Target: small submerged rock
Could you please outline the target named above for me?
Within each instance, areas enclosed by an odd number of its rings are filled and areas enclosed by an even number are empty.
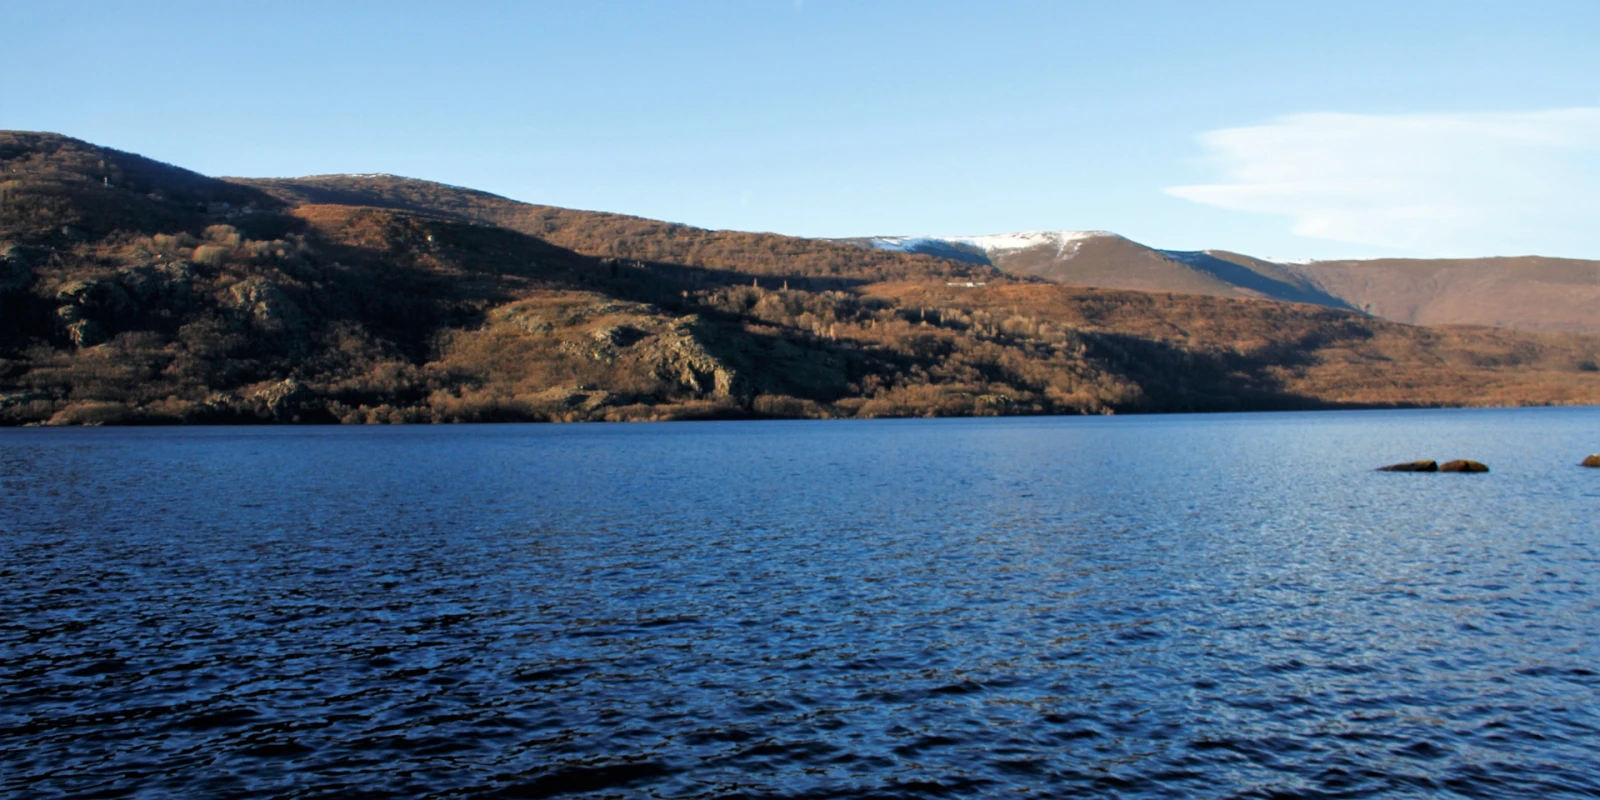
[[[1585,458],[1580,465],[1586,467],[1600,467],[1600,454],[1592,454]]]
[[[1378,471],[1407,472],[1442,472],[1465,473],[1484,473],[1489,472],[1489,468],[1481,462],[1465,459],[1456,459],[1441,464],[1432,460],[1423,460],[1393,464],[1378,468]]]

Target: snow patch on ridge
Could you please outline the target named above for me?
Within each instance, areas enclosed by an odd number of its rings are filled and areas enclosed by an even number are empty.
[[[923,252],[931,247],[964,245],[992,255],[1013,251],[1045,247],[1055,247],[1058,257],[1074,255],[1078,245],[1089,239],[1116,236],[1107,231],[1038,231],[974,236],[936,236],[880,237],[871,239],[870,243],[874,248],[904,252]]]
[[[1114,236],[1115,234],[1103,231],[1047,231],[1043,232],[1028,232],[959,237],[948,237],[947,241],[967,244],[991,252],[1030,249],[1043,246],[1054,246],[1060,255],[1068,246],[1090,239]]]

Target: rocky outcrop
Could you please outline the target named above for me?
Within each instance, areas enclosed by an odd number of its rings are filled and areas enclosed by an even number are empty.
[[[132,303],[126,290],[117,282],[110,280],[84,281],[80,280],[64,283],[57,289],[56,299],[59,304],[75,306],[92,315],[115,315],[127,311]]]
[[[1489,472],[1489,468],[1481,462],[1465,459],[1459,459],[1446,462],[1440,465],[1437,471],[1444,472],[1467,473],[1484,473]]]
[[[648,335],[645,331],[628,325],[615,325],[598,328],[591,332],[590,336],[597,342],[613,347],[621,348],[630,346]]]
[[[189,310],[192,300],[192,287],[195,276],[192,268],[186,261],[131,266],[120,269],[113,276],[92,280],[74,280],[62,284],[55,290],[56,320],[68,339],[79,348],[89,347],[106,341],[117,332],[145,327],[165,318],[170,319]]]
[[[309,404],[317,398],[315,393],[295,379],[289,378],[258,389],[249,395],[249,399],[259,415],[277,422],[289,422],[298,421]]]
[[[301,309],[279,286],[260,278],[251,278],[234,284],[228,288],[224,302],[261,328],[271,331],[293,330],[305,326],[305,316]]]
[[[600,327],[589,332],[586,336],[563,342],[561,350],[570,354],[608,363],[615,361],[623,351],[650,334],[629,325],[614,325]]]
[[[194,268],[188,262],[177,261],[155,264],[139,265],[118,270],[117,280],[140,307],[145,309],[162,308],[181,310],[187,307],[192,298],[192,287],[195,277]]]
[[[676,320],[659,338],[660,349],[657,360],[657,372],[662,378],[674,381],[697,396],[727,397],[747,394],[745,382],[738,371],[718,358],[707,349],[700,337],[708,334],[697,316],[692,315]]]
[[[1600,454],[1592,454],[1584,459],[1581,463],[1581,466],[1588,467],[1600,468]]]
[[[80,280],[66,283],[57,288],[55,298],[58,305],[55,314],[67,337],[76,347],[83,348],[97,345],[109,338],[108,321],[126,314],[132,305],[131,299],[121,285],[112,280],[84,281]]]
[[[1432,460],[1418,461],[1399,463],[1378,468],[1378,471],[1401,472],[1437,472],[1440,468],[1437,462]]]

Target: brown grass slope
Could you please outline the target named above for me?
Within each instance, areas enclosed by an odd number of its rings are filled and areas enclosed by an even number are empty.
[[[816,286],[840,286],[858,280],[929,279],[995,275],[992,268],[918,255],[861,249],[832,241],[737,231],[718,231],[624,215],[527,204],[477,190],[394,176],[331,175],[289,179],[227,179],[243,186],[260,189],[289,204],[313,203],[372,206],[425,213],[505,228],[534,236],[588,256],[658,263],[768,277]]]
[[[1311,281],[1275,263],[1219,251],[1168,251],[1151,248],[1115,234],[1101,232],[1064,243],[1046,241],[1031,247],[991,247],[985,250],[970,240],[929,238],[902,244],[911,251],[967,263],[993,266],[1008,275],[1040,279],[1073,286],[1187,293],[1224,297],[1265,299],[1351,308],[1347,303],[1319,289]],[[832,240],[864,248],[875,247],[872,236]]]
[[[1600,332],[1600,261],[1532,257],[1461,259],[1383,259],[1281,264],[1227,251],[1172,252],[1152,249],[1118,236],[1102,236],[1082,241],[1075,249],[1059,254],[1053,246],[996,253],[991,262],[1006,273],[1033,276],[1070,285],[1188,293],[1224,297],[1247,297],[1316,304],[1357,310],[1393,321],[1417,325],[1482,325],[1538,331]]]
[[[1126,238],[1114,235],[1103,235],[1075,242],[1064,251],[1048,246],[1005,251],[991,255],[992,262],[1004,272],[1038,277],[1067,285],[1136,290],[1178,292],[1230,297],[1245,296],[1228,283]]]
[[[533,235],[587,255],[665,263],[803,281],[818,287],[826,279],[896,280],[916,278],[994,278],[992,271],[1076,286],[1188,293],[1222,297],[1267,299],[1360,310],[1389,320],[1422,325],[1487,325],[1546,331],[1600,332],[1600,262],[1542,258],[1435,260],[1390,259],[1283,264],[1225,251],[1164,252],[1113,234],[1086,239],[1063,251],[1051,246],[988,253],[990,264],[871,249],[864,240],[817,240],[766,234],[708,230],[628,216],[523,203],[476,190],[399,177],[334,175],[292,179],[235,179],[239,184],[263,190],[285,203],[331,203],[404,209],[505,227]]]
[[[1357,308],[1388,319],[1419,325],[1460,324],[1489,325],[1540,331],[1600,332],[1600,261],[1531,257],[1458,259],[1384,259],[1357,261],[1322,261],[1285,267]]]
[[[1223,297],[1268,299],[1349,308],[1345,302],[1322,291],[1303,278],[1269,262],[1245,258],[1229,258],[1207,251],[1160,251],[1116,235],[1101,235],[1077,242],[1063,252],[1050,247],[1015,250],[996,254],[992,262],[1006,273],[1035,276],[1070,285],[1150,291],[1178,292]]]
[[[1477,326],[1416,327],[1373,318],[1338,309],[1177,293],[1136,292],[1034,284],[987,287],[975,290],[900,284],[870,287],[872,291],[902,305],[933,309],[930,313],[960,321],[976,312],[987,313],[1003,329],[1059,332],[1098,337],[1128,349],[1124,373],[1152,397],[1184,397],[1216,387],[1238,398],[1269,398],[1288,407],[1298,398],[1304,406],[1507,406],[1537,404],[1593,404],[1600,401],[1600,337],[1570,334],[1539,334]],[[1207,386],[1204,376],[1227,375]],[[1239,407],[1259,407],[1253,402],[1241,402]],[[1207,407],[1223,402],[1213,397]]]
[[[710,249],[708,232],[688,230],[681,241],[629,240],[656,254],[685,253],[683,263],[585,254],[541,237],[439,211],[320,202],[223,182],[59,136],[0,133],[0,222],[0,423],[411,422],[1014,414],[1337,407],[1347,405],[1492,405],[1595,402],[1600,396],[1597,338],[1476,329],[1420,329],[1326,308],[1189,295],[1089,289],[1004,279],[976,289],[953,286],[937,260],[797,244],[789,254],[785,237],[749,239],[755,266],[744,272],[738,249]]]
[[[1175,251],[1153,249],[1113,234],[1102,234],[1059,248],[1048,244],[1030,248],[987,251],[976,263],[989,263],[1008,274],[1038,278],[1069,285],[1268,299],[1351,309],[1399,322],[1423,325],[1484,325],[1532,330],[1600,333],[1600,261],[1531,257],[1463,259],[1374,259],[1285,264],[1221,250]],[[947,258],[974,259],[961,248],[977,249],[958,243],[942,250]],[[872,239],[838,240],[869,248]]]

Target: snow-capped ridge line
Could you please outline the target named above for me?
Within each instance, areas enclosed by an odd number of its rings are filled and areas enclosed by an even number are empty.
[[[1084,242],[1094,239],[1126,239],[1118,233],[1100,230],[1060,230],[961,236],[930,235],[873,237],[867,241],[872,248],[902,252],[940,255],[940,250],[949,258],[951,251],[976,251],[986,257],[1002,257],[1014,252],[1054,246],[1058,259],[1066,260],[1073,257]],[[1218,257],[1213,249],[1189,250],[1149,248],[1159,255],[1192,266]],[[1307,265],[1316,263],[1318,259],[1288,258],[1273,257],[1260,260],[1283,265]]]
[[[931,245],[964,246],[975,248],[989,254],[1051,246],[1055,247],[1058,255],[1064,255],[1069,247],[1090,239],[1112,237],[1118,235],[1107,231],[1085,231],[1063,230],[1059,231],[1038,231],[966,236],[899,236],[877,237],[870,240],[873,247],[880,249],[908,252]]]

